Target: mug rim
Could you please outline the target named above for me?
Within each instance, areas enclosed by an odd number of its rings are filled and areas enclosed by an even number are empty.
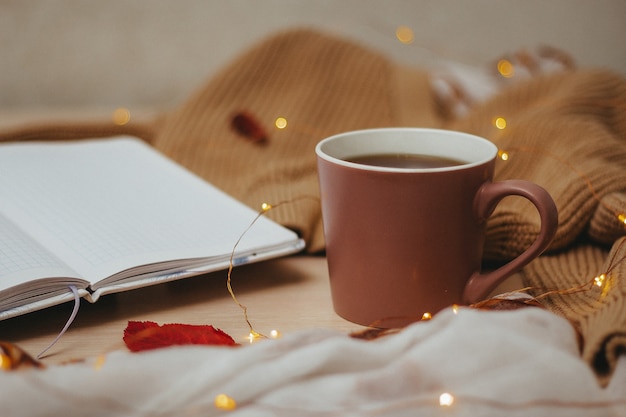
[[[442,172],[464,170],[490,162],[496,158],[498,147],[490,141],[480,136],[453,130],[430,128],[391,127],[389,128],[373,128],[348,131],[333,135],[319,141],[315,148],[316,155],[320,158],[334,164],[350,168],[367,171],[403,173],[438,172]],[[462,164],[452,166],[433,168],[403,168],[369,165],[347,161],[341,157],[331,155],[328,151],[329,144],[341,140],[353,140],[357,137],[363,137],[357,140],[366,140],[368,135],[390,134],[391,133],[409,135],[431,135],[422,137],[426,139],[435,136],[439,138],[448,138],[472,140],[484,149],[480,157],[479,151],[472,150],[477,155],[469,161],[456,155],[419,152],[423,154],[436,156],[451,157],[461,160]],[[358,152],[350,155],[344,155],[343,158],[372,154],[372,152],[364,152],[360,155]]]

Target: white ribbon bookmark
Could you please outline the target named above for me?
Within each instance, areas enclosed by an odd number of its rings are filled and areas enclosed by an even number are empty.
[[[78,291],[76,287],[70,284],[69,288],[73,294],[74,298],[74,307],[72,312],[68,320],[65,325],[61,331],[51,343],[37,355],[37,359],[40,359],[48,350],[54,346],[67,330],[71,324],[74,320],[78,312],[80,304],[80,297]]]

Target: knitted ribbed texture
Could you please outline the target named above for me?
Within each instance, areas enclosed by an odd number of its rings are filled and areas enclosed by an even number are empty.
[[[546,188],[555,200],[559,211],[559,228],[551,249],[564,249],[589,228],[589,224],[600,204],[613,207],[618,192],[626,191],[626,81],[619,76],[603,72],[573,72],[536,79],[516,86],[473,110],[467,119],[454,122],[448,127],[477,134],[492,140],[500,149],[508,152],[509,159],[498,163],[495,178],[500,179],[516,178],[530,180]],[[492,259],[509,259],[520,253],[532,243],[539,228],[537,215],[533,207],[521,198],[507,198],[499,205],[489,222],[485,257]],[[624,224],[619,222],[614,211],[612,219],[607,219],[607,211],[599,211],[594,226],[594,236],[603,237],[603,243],[609,243],[605,237],[623,236],[626,232]],[[500,131],[492,122],[497,117],[503,117],[507,122],[506,128]],[[603,202],[611,194],[610,201]]]
[[[568,294],[555,293],[540,299],[547,307],[570,320],[583,336],[582,355],[584,359],[593,365],[603,384],[607,383],[619,355],[626,352],[626,237],[616,242],[609,254],[601,248],[587,244],[574,247],[560,255],[545,255],[532,262],[523,272],[526,283],[535,288],[534,295],[547,294],[551,290],[561,290],[574,287],[576,283],[586,286],[579,291]],[[595,285],[595,278],[604,274],[604,280],[601,287]]]
[[[626,213],[626,192],[606,194],[602,199],[590,221],[588,233],[591,239],[600,243],[611,244],[624,234],[624,229],[620,227],[615,227],[615,213]]]
[[[508,152],[509,160],[498,162],[495,180],[512,178],[527,179],[541,185],[550,192],[559,209],[559,228],[548,253],[533,262],[522,271],[524,284],[535,288],[532,293],[537,296],[552,290],[565,291],[593,281],[596,276],[611,269],[603,290],[591,285],[584,291],[566,295],[555,295],[542,299],[550,310],[566,317],[576,326],[583,338],[582,355],[596,370],[602,383],[607,383],[617,361],[617,356],[626,352],[626,248],[623,240],[613,243],[626,234],[626,226],[619,216],[626,213],[626,80],[616,75],[601,71],[579,71],[535,79],[511,88],[484,104],[475,108],[466,119],[456,121],[447,127],[470,132],[489,138],[503,151]],[[537,212],[529,203],[519,198],[506,198],[498,206],[488,224],[485,257],[502,260],[512,258],[528,247],[535,237],[539,228]],[[500,130],[492,124],[495,117],[503,117],[507,122],[506,129]],[[613,245],[613,252],[607,258],[606,245]]]
[[[425,106],[420,113],[405,115],[406,102],[420,96],[422,102],[430,104],[427,74],[415,71],[411,73],[415,91],[410,95],[398,88],[410,89],[410,85],[400,82],[399,78],[407,76],[386,59],[359,46],[305,30],[279,35],[262,43],[245,54],[216,76],[176,111],[168,114],[163,129],[158,132],[154,144],[159,150],[252,207],[259,209],[264,202],[272,204],[307,197],[274,209],[267,214],[281,223],[299,231],[307,242],[309,251],[318,251],[324,248],[314,147],[324,137],[347,130],[408,124],[435,125],[434,111]],[[231,127],[231,119],[242,110],[255,117],[268,134],[268,143],[263,145],[248,140]],[[273,126],[277,117],[284,117],[289,125],[281,131]]]
[[[357,45],[307,30],[298,30],[280,34],[257,45],[211,79],[179,108],[163,115],[152,126],[128,127],[127,132],[146,138],[167,155],[250,206],[260,208],[261,204],[294,201],[269,212],[270,217],[302,233],[310,253],[324,249],[314,151],[315,144],[326,136],[348,130],[389,126],[443,127],[472,133],[488,138],[509,154],[509,160],[497,162],[496,179],[527,179],[545,187],[555,199],[559,212],[559,229],[549,252],[529,265],[522,273],[526,285],[536,287],[535,294],[578,287],[602,272],[608,272],[607,286],[573,294],[542,298],[549,309],[570,319],[582,333],[583,354],[605,383],[613,368],[618,354],[626,352],[626,262],[617,262],[626,255],[626,244],[617,240],[626,234],[626,227],[617,217],[626,210],[626,80],[614,74],[601,71],[576,71],[533,79],[505,90],[502,94],[474,108],[465,119],[443,124],[430,90],[427,74],[394,65],[382,56]],[[504,198],[488,222],[485,258],[502,261],[512,258],[529,246],[539,230],[537,211],[522,198]],[[118,127],[84,126],[28,126],[0,134],[0,140],[99,136],[122,133]],[[231,128],[232,117],[245,111],[259,121],[269,138],[266,144],[251,141]],[[492,125],[494,117],[505,117],[508,126],[502,131]],[[277,117],[287,118],[287,129],[278,130],[273,125]]]

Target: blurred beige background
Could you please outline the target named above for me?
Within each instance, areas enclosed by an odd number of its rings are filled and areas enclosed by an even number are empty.
[[[125,106],[167,108],[180,102],[206,79],[253,43],[278,30],[298,26],[316,27],[360,42],[386,54],[394,60],[435,70],[448,60],[476,66],[486,65],[499,56],[520,48],[548,44],[569,52],[582,67],[606,67],[626,75],[626,0],[378,0],[47,0],[0,0],[0,119],[3,110],[97,106]],[[395,40],[395,30],[402,24],[414,30],[415,40],[409,46]]]

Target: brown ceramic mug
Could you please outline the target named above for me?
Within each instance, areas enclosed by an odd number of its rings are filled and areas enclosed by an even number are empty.
[[[333,304],[339,315],[355,323],[380,327],[399,327],[420,319],[424,313],[434,313],[449,305],[473,303],[485,297],[502,281],[539,255],[551,242],[558,224],[556,207],[550,195],[538,185],[522,180],[492,181],[497,153],[497,147],[487,140],[473,135],[453,131],[413,128],[385,128],[348,132],[324,139],[316,147],[326,248]],[[531,201],[537,208],[541,221],[541,229],[534,243],[518,257],[494,271],[481,273],[481,265],[486,221],[500,200],[509,195],[521,196]]]

